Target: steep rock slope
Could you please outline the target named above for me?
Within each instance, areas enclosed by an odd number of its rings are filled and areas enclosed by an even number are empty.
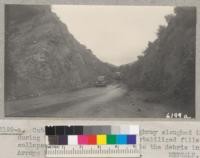
[[[195,61],[196,21],[196,11],[195,7],[178,7],[174,10],[176,15],[170,15],[166,16],[166,21],[168,22],[168,26],[160,26],[157,35],[157,39],[153,42],[149,42],[148,46],[141,56],[139,56],[137,61],[131,65],[127,65],[120,67],[124,74],[124,81],[128,84],[131,89],[138,88],[148,90],[159,91],[164,98],[174,98],[183,102],[188,105],[186,106],[194,105],[195,99]],[[192,107],[194,111],[194,106]]]
[[[92,52],[83,45],[78,42],[68,30],[66,25],[61,22],[54,12],[52,12],[50,6],[33,6],[13,5],[11,6],[6,6],[6,41],[5,64],[5,90],[7,99],[14,99],[26,97],[42,95],[48,93],[77,89],[90,86],[94,84],[95,80],[98,75],[105,75],[110,73],[110,67],[98,59]]]

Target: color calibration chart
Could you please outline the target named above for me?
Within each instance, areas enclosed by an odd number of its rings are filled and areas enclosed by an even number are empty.
[[[140,157],[139,142],[139,125],[123,125],[121,126],[45,126],[46,142],[47,148],[46,153],[46,157]]]

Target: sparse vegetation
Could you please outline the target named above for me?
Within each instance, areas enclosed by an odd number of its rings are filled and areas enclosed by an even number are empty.
[[[121,66],[120,68],[123,73],[123,81],[132,89],[136,88],[145,90],[156,91],[161,92],[159,98],[175,99],[177,101],[184,102],[186,108],[190,108],[194,112],[195,92],[195,53],[196,23],[196,11],[195,7],[176,7],[174,11],[176,14],[166,16],[167,26],[160,26],[157,33],[157,39],[154,41],[149,43],[142,56],[138,56],[138,60],[132,64]],[[147,101],[154,100],[158,99],[152,98],[154,99],[148,98]]]
[[[6,100],[12,100],[35,97],[52,93],[59,93],[65,91],[70,91],[94,86],[97,76],[102,75],[107,75],[110,80],[112,66],[101,61],[92,52],[92,51],[75,39],[68,29],[66,25],[60,21],[56,14],[51,11],[51,7],[47,5],[33,6],[35,5],[8,5],[6,8],[6,41],[5,64],[5,92]]]

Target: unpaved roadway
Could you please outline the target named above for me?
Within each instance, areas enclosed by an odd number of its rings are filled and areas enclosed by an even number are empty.
[[[26,103],[33,102],[38,102],[35,106],[31,106],[31,105],[27,108],[18,109],[16,112],[12,110],[12,113],[7,112],[7,116],[15,116],[38,117],[58,117],[81,118],[106,118],[104,117],[113,118],[119,118],[142,117],[146,117],[157,118],[159,117],[164,118],[167,113],[177,112],[181,112],[179,106],[167,105],[163,103],[151,103],[145,102],[146,97],[150,94],[146,94],[136,91],[128,92],[125,86],[118,84],[114,85],[110,85],[106,87],[96,87],[84,89],[70,93],[59,94],[47,96],[42,97],[33,99],[21,101],[20,103],[15,102],[11,103],[8,103],[11,109],[13,105],[19,107]],[[27,105],[23,105],[24,108]]]

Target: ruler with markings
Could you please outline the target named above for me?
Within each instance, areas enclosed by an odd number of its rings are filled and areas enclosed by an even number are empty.
[[[129,157],[140,157],[140,152],[136,145],[67,145],[69,146],[63,145],[47,145],[46,156],[47,157],[88,157],[124,157],[122,158]]]

